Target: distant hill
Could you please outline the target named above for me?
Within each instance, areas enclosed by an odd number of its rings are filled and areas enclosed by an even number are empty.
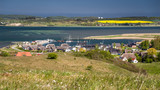
[[[32,17],[37,18],[46,18],[50,19],[63,20],[69,19],[72,20],[79,20],[77,21],[86,20],[96,20],[99,18],[97,17],[92,16],[86,17],[73,17],[59,16],[54,16],[42,17],[38,16],[24,15],[4,15],[0,14],[0,18],[7,19],[22,19],[30,17],[34,18]],[[132,17],[125,17],[111,18],[103,18],[103,20],[160,20],[160,17],[154,17],[140,16],[134,16]]]
[[[29,17],[41,18],[39,16],[35,16],[25,15],[0,15],[0,18],[7,19],[21,19]]]
[[[105,18],[108,20],[160,20],[160,17],[152,17],[140,16],[136,16],[134,17],[126,17],[112,18]]]

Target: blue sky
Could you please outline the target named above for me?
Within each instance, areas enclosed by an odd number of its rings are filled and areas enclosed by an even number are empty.
[[[160,16],[160,0],[0,0],[0,14],[12,14],[27,15],[46,16],[94,16],[113,17],[117,17],[136,16]]]

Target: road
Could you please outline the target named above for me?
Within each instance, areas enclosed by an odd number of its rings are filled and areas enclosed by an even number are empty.
[[[16,45],[12,45],[11,48],[17,51],[22,52],[24,52],[22,50],[15,48],[18,46]]]

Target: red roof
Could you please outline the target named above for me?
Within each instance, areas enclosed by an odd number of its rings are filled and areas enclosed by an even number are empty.
[[[19,52],[15,55],[18,56],[32,56],[30,52]]]
[[[133,62],[136,58],[132,58]]]

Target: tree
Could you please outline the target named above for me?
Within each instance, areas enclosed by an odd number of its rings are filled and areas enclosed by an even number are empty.
[[[121,43],[121,47],[123,50],[124,43]]]
[[[153,47],[158,50],[160,50],[160,36],[155,36],[154,43],[153,44],[154,46]]]
[[[160,60],[160,53],[158,53],[157,58],[159,62]]]
[[[116,44],[114,43],[113,47],[114,45],[114,48],[116,48]]]
[[[144,40],[146,41],[143,41],[140,45],[143,50],[147,50],[149,47],[149,40]]]
[[[150,43],[152,48],[154,47],[154,39],[153,41],[152,39]]]
[[[155,48],[151,48],[147,50],[148,55],[153,56],[153,55],[157,55],[157,52]]]
[[[150,58],[147,58],[145,62],[148,63],[152,63],[154,61]]]
[[[130,62],[131,64],[132,60],[131,57],[130,59],[129,57],[128,62]]]
[[[138,62],[142,62],[142,57],[140,56],[136,53],[135,52],[136,59],[137,57]]]

